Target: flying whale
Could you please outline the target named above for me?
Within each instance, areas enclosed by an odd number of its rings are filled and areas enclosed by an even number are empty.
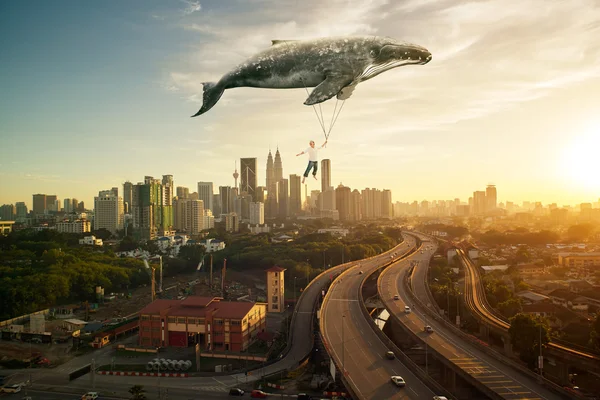
[[[218,101],[226,89],[241,87],[267,88],[271,89],[314,88],[304,103],[310,105],[321,103],[335,96],[342,101],[349,98],[357,84],[372,78],[388,70],[405,65],[427,64],[432,58],[431,53],[424,47],[386,37],[368,36],[357,37],[333,37],[310,40],[272,40],[271,47],[251,57],[221,78],[218,82],[203,82],[203,105],[193,117],[203,114],[212,108]]]

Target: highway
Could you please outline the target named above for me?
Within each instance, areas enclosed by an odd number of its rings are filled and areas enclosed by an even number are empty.
[[[360,308],[358,293],[363,279],[389,259],[384,255],[373,259],[361,261],[340,276],[331,287],[323,303],[321,313],[321,328],[328,353],[335,359],[336,364],[342,368],[353,392],[361,399],[431,399],[435,394],[425,385],[406,367],[398,359],[390,360],[385,357],[385,353],[389,350],[379,338],[366,320]],[[414,247],[415,239],[406,235],[405,242],[400,248],[395,250],[398,257],[406,253]],[[406,380],[406,387],[402,388],[395,386],[389,378],[394,375],[400,375]]]
[[[410,257],[405,261],[400,261],[384,271],[380,277],[378,291],[383,302],[392,316],[396,318],[427,344],[427,346],[452,363],[455,369],[462,371],[467,380],[477,381],[485,385],[489,394],[496,398],[511,399],[549,400],[561,398],[532,379],[528,376],[524,375],[484,352],[455,333],[442,323],[432,318],[420,308],[419,304],[414,304],[404,287],[403,279],[410,268],[411,261],[418,261],[413,274],[413,285],[418,297],[425,304],[430,302],[425,291],[426,272],[430,259],[435,252],[436,246],[431,242],[425,242],[423,253],[418,252]],[[427,324],[433,328],[434,333],[426,333],[422,330]],[[404,313],[404,305],[410,305],[412,313]],[[399,295],[399,300],[394,300],[394,295]]]
[[[479,270],[466,254],[463,250],[459,250],[458,254],[465,269],[465,279],[468,289],[465,298],[468,306],[483,319],[504,330],[508,330],[510,326],[509,322],[489,305],[481,282]],[[561,351],[566,352],[581,359],[598,365],[600,362],[600,356],[598,356],[582,350],[578,350],[555,342],[550,342],[548,347]]]
[[[162,399],[179,400],[194,400],[198,399],[207,400],[217,400],[230,398],[227,392],[219,392],[212,393],[206,392],[200,393],[192,389],[170,389],[168,393],[164,393]],[[28,395],[34,400],[80,400],[85,391],[81,392],[58,391],[28,390]],[[99,400],[115,400],[130,399],[131,395],[125,390],[113,395],[105,395],[100,392]],[[13,400],[21,400],[25,395],[24,388],[21,392],[13,394],[0,394],[0,399]],[[144,387],[147,392],[145,393],[147,400],[159,400],[160,398],[157,392],[152,388]]]

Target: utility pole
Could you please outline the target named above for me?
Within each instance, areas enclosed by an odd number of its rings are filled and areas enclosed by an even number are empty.
[[[209,288],[213,289],[212,288],[213,282],[213,256],[214,255],[210,254],[210,275],[209,280],[210,278],[209,284]]]
[[[342,317],[342,376],[346,376],[344,375],[345,369],[344,365],[345,353],[345,347],[344,332],[345,318],[345,314],[343,314]]]
[[[539,349],[538,366],[540,374],[543,378],[543,363],[542,344],[542,325],[540,320],[539,327]]]

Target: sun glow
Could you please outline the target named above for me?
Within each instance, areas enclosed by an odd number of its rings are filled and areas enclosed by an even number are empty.
[[[600,123],[593,128],[576,137],[574,137],[571,145],[565,148],[564,155],[564,161],[562,164],[562,173],[567,180],[587,191],[596,191],[600,190]]]

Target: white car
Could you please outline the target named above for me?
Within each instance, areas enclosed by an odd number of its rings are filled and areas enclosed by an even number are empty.
[[[407,313],[411,313],[411,310],[409,306],[405,306],[404,309],[404,313],[409,314]]]
[[[404,380],[401,376],[391,376],[391,380],[395,385],[400,387],[404,387],[406,384]]]
[[[433,400],[449,400],[444,396],[435,396],[434,395]]]
[[[83,400],[95,400],[99,397],[97,392],[89,392],[85,394],[80,398]]]
[[[17,393],[21,391],[21,385],[17,384],[13,385],[8,385],[1,388],[0,392],[11,393]]]
[[[394,295],[394,300],[399,300],[399,295]]]

